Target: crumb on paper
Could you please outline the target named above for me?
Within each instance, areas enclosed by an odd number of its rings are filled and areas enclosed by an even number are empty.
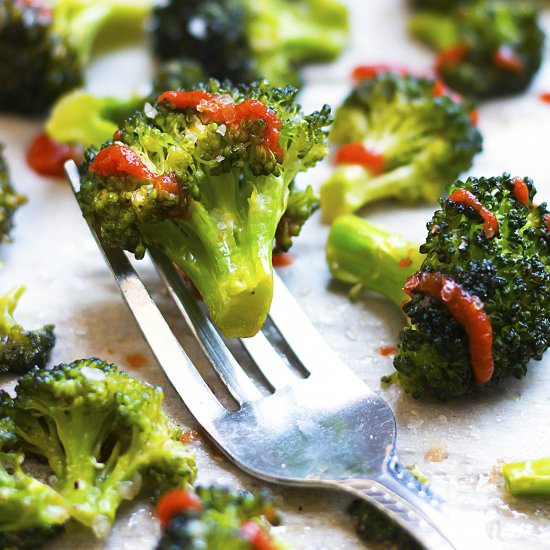
[[[197,441],[200,440],[200,435],[198,431],[192,429],[188,429],[188,430],[183,431],[179,439],[181,443],[182,443],[187,445]]]
[[[497,459],[497,460],[490,470],[485,474],[489,482],[494,483],[498,483],[502,478],[502,467],[505,463],[505,460],[501,459]]]
[[[127,364],[132,367],[137,368],[142,367],[146,365],[148,361],[146,357],[143,354],[137,353],[133,354],[128,354],[125,359]]]
[[[444,462],[449,456],[448,452],[443,444],[440,443],[433,446],[427,450],[424,456],[424,461],[427,463]]]

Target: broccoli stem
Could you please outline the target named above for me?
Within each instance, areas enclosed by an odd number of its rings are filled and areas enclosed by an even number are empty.
[[[371,223],[356,216],[349,215],[338,218],[332,226],[326,246],[326,256],[332,274],[336,279],[353,284],[361,284],[369,290],[380,293],[400,307],[406,296],[402,289],[407,278],[419,269],[424,255],[418,252],[418,246]]]
[[[433,48],[437,51],[441,51],[460,42],[460,37],[454,19],[448,15],[431,12],[420,12],[410,17],[408,25],[409,32],[415,37],[429,47]]]
[[[320,192],[323,222],[330,223],[339,216],[351,213],[371,202],[401,195],[403,190],[403,186],[409,183],[412,170],[410,166],[403,166],[379,175],[374,175],[367,169],[359,165],[347,164],[338,167],[330,178],[321,187]]]
[[[7,336],[12,328],[18,324],[13,316],[14,311],[21,296],[26,290],[25,286],[20,286],[13,289],[6,294],[0,297],[0,336]]]
[[[550,496],[550,457],[540,459],[506,464],[502,467],[502,471],[507,489],[514,496]]]

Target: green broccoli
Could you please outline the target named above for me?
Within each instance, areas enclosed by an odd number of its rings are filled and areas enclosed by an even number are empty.
[[[439,84],[432,79],[400,75],[389,72],[382,72],[373,78],[363,79],[337,111],[330,136],[331,141],[340,147],[334,159],[339,165],[329,179],[321,187],[321,208],[324,221],[330,222],[340,215],[352,212],[373,201],[389,198],[410,202],[422,200],[436,201],[445,185],[471,166],[474,155],[481,150],[481,136],[473,124],[467,106],[447,95],[439,93]]]
[[[261,328],[269,311],[272,295],[272,251],[278,225],[290,202],[292,222],[279,232],[279,244],[284,249],[311,207],[306,206],[315,199],[310,192],[289,200],[295,175],[318,163],[327,152],[325,127],[331,122],[329,107],[305,117],[295,102],[296,90],[271,88],[264,82],[232,89],[212,80],[207,87],[190,92],[167,92],[153,109],[137,113],[123,124],[115,140],[98,151],[88,150],[82,170],[81,187],[78,197],[84,214],[96,227],[106,244],[131,251],[140,259],[149,246],[161,248],[172,261],[186,273],[201,294],[217,327],[228,337],[250,337]]]
[[[3,153],[4,147],[0,143],[0,242],[10,242],[9,234],[13,228],[13,221],[14,215],[17,209],[26,202],[26,197],[15,192],[10,180],[9,170]]]
[[[282,545],[273,540],[269,532],[270,525],[278,520],[269,493],[263,490],[255,494],[243,491],[236,491],[213,486],[211,487],[198,487],[195,494],[174,491],[162,496],[157,506],[157,512],[165,528],[156,550],[172,550],[177,548],[191,550],[212,548],[228,550],[252,550],[258,548],[283,549]]]
[[[174,61],[161,64],[158,68],[151,95],[133,95],[127,98],[98,97],[82,89],[74,90],[60,97],[54,105],[44,127],[48,136],[59,143],[89,147],[93,145],[98,146],[112,138],[121,123],[136,111],[143,108],[148,101],[154,102],[157,96],[165,90],[178,89],[187,89],[197,86],[200,82],[206,80],[204,74],[197,64],[189,61]]]
[[[337,0],[169,0],[155,9],[153,19],[153,40],[155,52],[160,59],[170,59],[176,57],[189,57],[199,62],[209,77],[249,83],[265,77],[275,86],[297,85],[300,79],[295,69],[304,63],[334,60],[346,46],[348,35],[348,17],[346,8]]]
[[[419,254],[408,255],[412,263],[403,270],[399,260],[410,245],[361,220],[347,217],[337,221],[331,232],[327,248],[329,264],[335,277],[370,287],[399,303],[403,287],[411,298],[402,308],[410,321],[400,334],[400,353],[395,358],[396,377],[403,388],[417,398],[434,397],[442,400],[463,395],[481,387],[494,385],[507,378],[522,378],[531,359],[540,360],[550,341],[550,263],[548,253],[550,242],[550,216],[544,204],[534,207],[532,201],[536,190],[531,180],[505,176],[489,178],[470,178],[465,182],[457,182],[449,187],[449,197],[441,200],[441,207],[429,222],[427,241],[418,249],[424,257],[419,267]],[[377,262],[374,274],[368,272],[369,262]],[[407,269],[417,273],[406,279]]]
[[[13,417],[13,401],[6,392],[0,391],[0,547],[4,549],[38,549],[50,538],[57,534],[69,517],[61,497],[47,485],[26,474],[21,467],[25,456],[16,450],[17,439]]]
[[[89,61],[96,36],[113,21],[117,22],[119,35],[128,29],[135,30],[137,22],[142,22],[151,12],[152,2],[148,0],[133,1],[127,0],[58,0],[50,5],[46,0],[1,0],[0,7],[0,101],[1,110],[26,114],[41,114],[61,95],[83,83],[83,70]]]
[[[160,388],[150,387],[116,368],[97,359],[87,359],[59,365],[50,370],[37,369],[22,377],[17,385],[14,406],[15,433],[26,450],[46,459],[55,477],[53,487],[62,498],[71,516],[94,530],[97,536],[106,536],[121,502],[136,496],[142,484],[148,484],[161,492],[173,487],[186,487],[194,479],[196,470],[194,461],[179,439],[180,431],[161,410],[163,394]]]
[[[25,373],[35,366],[42,367],[47,363],[52,349],[55,343],[54,325],[46,325],[36,330],[26,330],[14,319],[13,314],[19,300],[26,288],[22,286],[15,288],[0,298],[0,373],[10,372],[20,374]]]
[[[505,482],[506,488],[511,495],[516,496],[535,496],[548,497],[550,494],[550,458],[546,457],[545,458],[505,464],[502,468],[502,472]]]
[[[516,94],[526,89],[541,65],[544,45],[544,34],[539,25],[536,6],[523,3],[500,1],[485,1],[459,6],[455,9],[443,12],[421,11],[412,15],[409,26],[410,32],[420,40],[439,52],[436,70],[444,82],[453,89],[468,97],[485,98]]]

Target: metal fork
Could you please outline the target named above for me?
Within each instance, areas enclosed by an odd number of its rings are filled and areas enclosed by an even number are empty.
[[[458,549],[451,524],[441,512],[442,502],[399,463],[395,451],[396,427],[394,415],[388,404],[378,396],[338,358],[315,329],[278,276],[274,274],[274,296],[269,316],[270,322],[291,350],[290,359],[285,360],[263,333],[240,341],[266,381],[270,392],[267,396],[261,392],[230,351],[170,261],[159,251],[151,250],[150,255],[169,292],[214,369],[238,407],[234,412],[225,407],[204,380],[190,360],[123,251],[106,247],[91,225],[91,231],[112,271],[126,301],[160,366],[192,415],[230,460],[247,473],[268,482],[299,487],[319,487],[344,491],[367,501],[389,516],[428,549]],[[76,193],[80,186],[78,168],[70,161],[64,166],[72,188]],[[287,365],[297,359],[304,376],[299,376]]]

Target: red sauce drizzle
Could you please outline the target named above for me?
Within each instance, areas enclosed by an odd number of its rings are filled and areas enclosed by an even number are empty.
[[[150,180],[157,189],[174,194],[178,192],[178,185],[176,181],[169,176],[156,174],[147,168],[137,153],[127,146],[119,144],[111,144],[100,151],[96,156],[90,166],[89,171],[97,173],[102,176],[130,176],[142,180]]]
[[[397,347],[393,346],[381,346],[378,351],[382,356],[391,356],[396,355],[399,351]]]
[[[513,195],[516,201],[526,206],[529,204],[529,190],[527,185],[523,179],[519,177],[515,177],[513,180],[514,187],[513,188]]]
[[[283,267],[291,265],[294,261],[292,256],[289,254],[284,252],[280,254],[274,254],[272,258],[272,263],[274,267]]]
[[[64,177],[64,165],[66,161],[71,160],[80,162],[82,154],[81,148],[73,147],[60,143],[52,139],[45,133],[41,133],[32,141],[26,154],[27,163],[34,172],[42,176],[59,178]]]
[[[358,164],[370,170],[375,173],[379,173],[383,172],[384,166],[384,158],[382,154],[370,150],[360,143],[350,143],[342,146],[338,149],[334,158],[334,163],[338,165],[341,164]]]
[[[458,45],[453,45],[440,52],[436,59],[436,63],[435,66],[437,72],[447,66],[460,64],[465,58],[469,52],[469,46],[462,44],[456,44]]]
[[[200,510],[202,507],[202,503],[200,499],[195,493],[178,488],[175,488],[162,495],[156,505],[156,514],[160,521],[163,527],[167,527],[172,517],[180,512],[184,512],[190,510]]]
[[[543,218],[545,222],[547,231],[550,233],[550,214],[547,213],[543,215]]]
[[[479,120],[479,114],[477,110],[474,110],[470,112],[470,120],[473,126],[478,126]]]
[[[269,536],[257,523],[252,520],[248,520],[241,525],[240,530],[242,536],[250,543],[254,550],[277,550],[276,546],[272,541]]]
[[[439,79],[436,79],[434,85],[432,93],[433,97],[437,97],[444,96],[448,94],[448,90],[444,83]]]
[[[493,61],[496,66],[502,69],[512,72],[518,73],[523,71],[524,67],[522,61],[510,46],[502,46],[496,50],[493,55]]]
[[[479,213],[483,220],[483,228],[487,238],[491,238],[498,234],[499,226],[496,216],[485,207],[481,203],[475,196],[474,194],[467,190],[463,189],[456,189],[449,197],[450,200],[454,202],[463,204],[472,208],[478,213]]]
[[[476,384],[481,385],[487,383],[492,377],[494,370],[494,363],[492,351],[493,334],[490,320],[484,309],[482,301],[476,296],[470,294],[451,278],[437,273],[419,273],[410,277],[405,284],[404,291],[411,296],[413,291],[417,290],[443,302],[453,317],[465,330],[469,340],[470,359]]]
[[[411,266],[412,265],[412,261],[410,258],[406,257],[399,260],[398,265],[399,268],[406,268]]]
[[[406,69],[389,64],[373,64],[371,65],[360,65],[354,68],[352,72],[352,78],[355,80],[371,79],[376,77],[379,73],[389,72],[406,77],[410,73]]]
[[[540,93],[539,98],[542,101],[546,103],[550,103],[550,92],[542,92],[544,93]]]
[[[280,119],[274,111],[259,100],[246,100],[238,104],[234,103],[233,99],[228,94],[214,94],[203,91],[167,91],[159,96],[158,102],[166,101],[179,110],[194,109],[201,114],[204,121],[221,123],[233,125],[237,125],[244,120],[264,120],[266,127],[264,137],[264,143],[279,159],[283,158],[284,154],[279,144],[279,140],[282,124]]]

